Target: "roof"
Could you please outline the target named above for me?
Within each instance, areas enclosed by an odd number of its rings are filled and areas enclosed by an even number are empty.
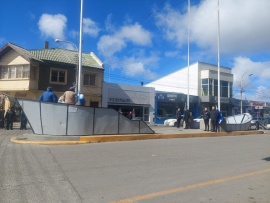
[[[41,60],[33,55],[27,50],[21,47],[11,43],[7,43],[0,51],[0,57],[11,50],[12,49],[16,51],[22,55],[22,57],[26,59],[27,60],[36,60],[42,62]]]
[[[74,65],[78,64],[78,53],[79,52],[70,50],[57,48],[40,49],[34,50],[27,50],[23,48],[11,43],[7,43],[0,51],[0,56],[6,53],[12,49],[13,49],[21,54],[25,59],[32,60],[36,60],[42,62],[48,61],[62,63],[70,64],[74,64]],[[94,53],[90,52],[91,53],[82,53],[82,66],[86,67],[90,67],[103,69],[104,67],[103,63],[102,63]]]

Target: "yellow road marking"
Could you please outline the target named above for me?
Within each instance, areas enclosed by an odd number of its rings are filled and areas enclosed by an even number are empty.
[[[186,190],[197,188],[210,185],[224,182],[228,181],[242,178],[256,175],[270,172],[270,169],[265,169],[267,170],[256,171],[249,173],[239,175],[235,176],[227,177],[210,181],[200,183],[186,186],[181,187],[167,190],[162,191],[153,193],[147,194],[140,196],[133,197],[126,199],[110,202],[113,203],[129,203],[137,201],[139,201],[156,197],[170,194],[175,193]]]

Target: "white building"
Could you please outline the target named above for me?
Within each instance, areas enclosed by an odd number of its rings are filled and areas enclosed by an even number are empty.
[[[183,68],[177,71],[163,77],[157,80],[152,82],[145,85],[147,87],[154,87],[156,91],[169,92],[188,94],[188,88],[189,90],[189,94],[195,96],[199,96],[200,101],[199,102],[200,107],[200,111],[202,111],[204,107],[209,107],[212,105],[217,105],[218,87],[218,67],[207,63],[198,62],[193,64],[189,68],[189,86],[188,83],[188,67]],[[230,99],[232,96],[233,79],[233,75],[230,68],[224,67],[220,67],[220,94],[221,110],[225,116],[230,115],[231,113],[231,108]]]
[[[137,86],[123,85],[113,83],[109,83],[103,82],[102,99],[102,107],[106,107],[115,109],[115,110],[120,112],[124,115],[128,117],[129,112],[134,111],[135,113],[135,119],[139,119],[144,121],[150,124],[153,124],[154,109],[155,101],[155,89],[150,87]]]

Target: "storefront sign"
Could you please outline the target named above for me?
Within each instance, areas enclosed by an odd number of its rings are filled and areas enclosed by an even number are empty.
[[[131,103],[131,100],[130,99],[122,98],[109,98],[109,102],[116,103]]]
[[[266,103],[264,102],[250,101],[250,105],[253,106],[263,106],[261,107],[266,106]]]

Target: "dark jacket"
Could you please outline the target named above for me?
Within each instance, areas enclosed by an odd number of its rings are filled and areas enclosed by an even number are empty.
[[[210,115],[211,120],[216,122],[219,116],[219,112],[216,110],[211,110]]]
[[[176,113],[176,117],[177,119],[181,119],[181,111],[178,111],[177,109]]]
[[[7,121],[12,122],[13,121],[15,116],[15,112],[9,109],[6,113],[5,118]]]
[[[184,115],[184,120],[187,121],[188,121],[190,117],[190,113],[189,110],[185,110]]]
[[[205,120],[209,120],[210,118],[210,112],[208,111],[204,111],[203,118]]]
[[[41,94],[40,99],[40,101],[49,102],[56,102],[57,104],[58,100],[57,95],[54,94],[51,89],[47,89],[47,91],[45,91],[45,92]]]

